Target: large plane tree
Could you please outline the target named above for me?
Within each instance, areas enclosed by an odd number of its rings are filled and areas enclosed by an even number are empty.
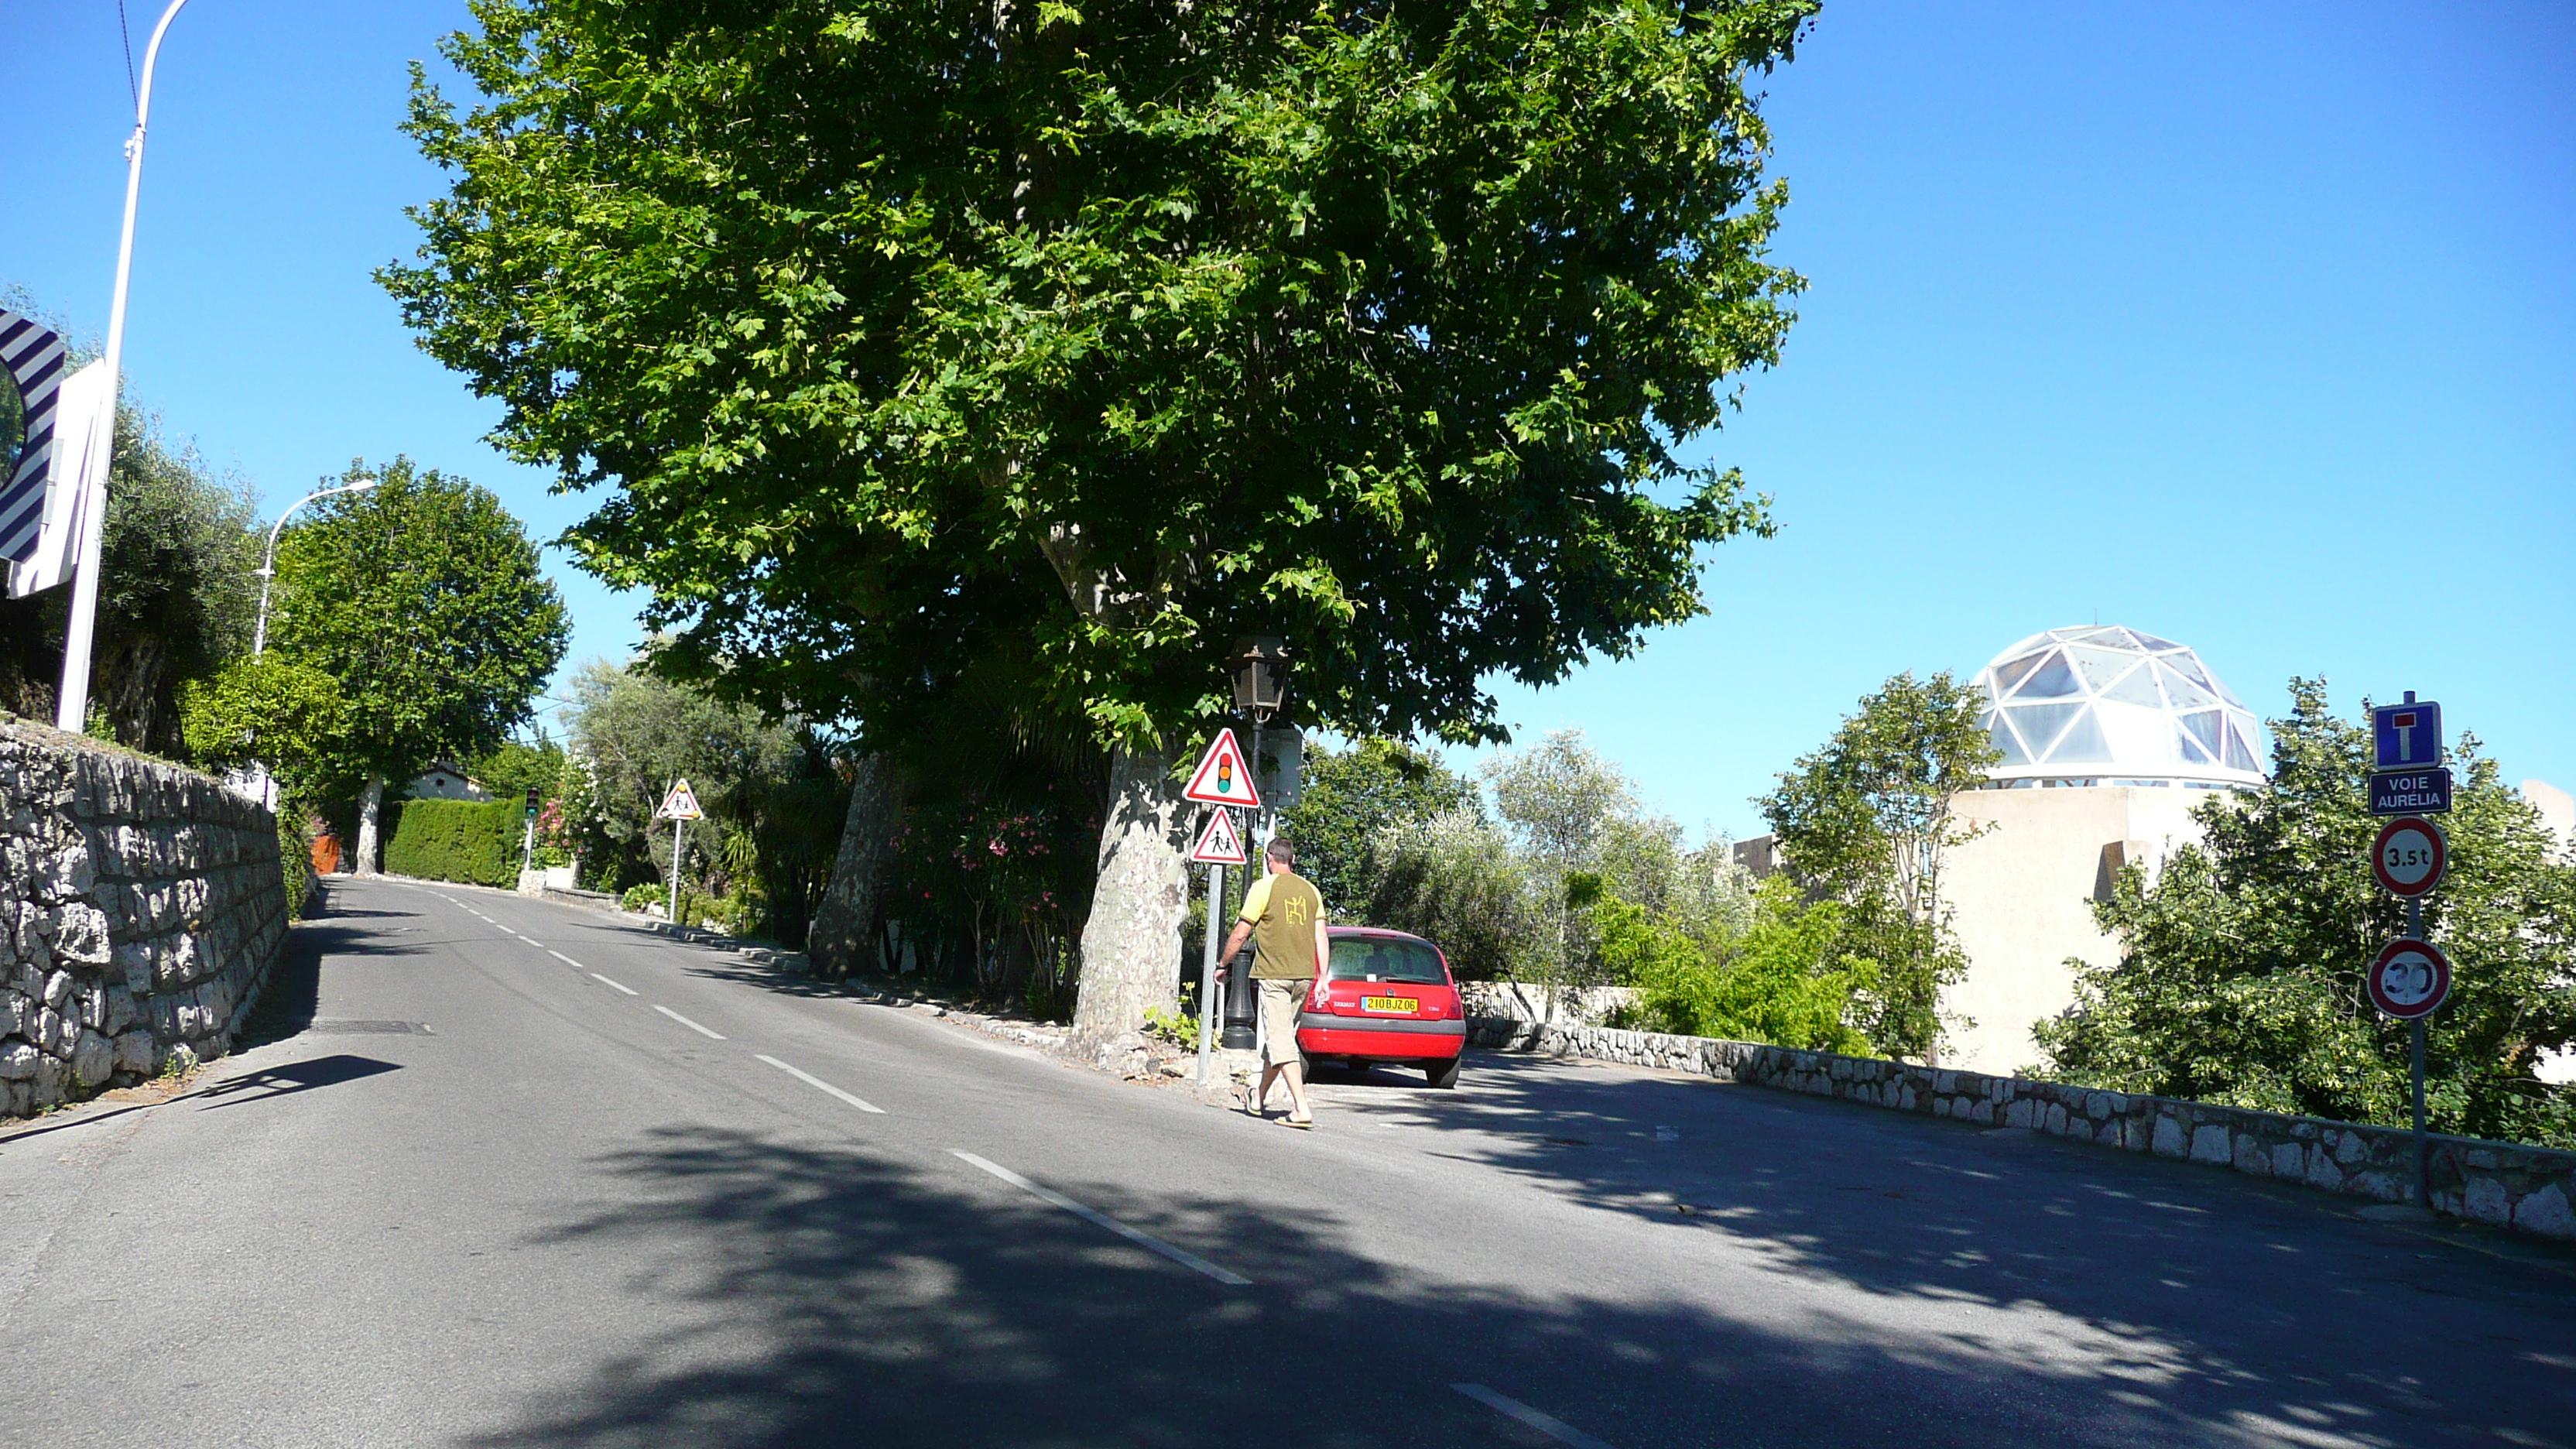
[[[1737,475],[1687,465],[1676,449],[1717,424],[1735,374],[1776,361],[1799,278],[1764,259],[1786,191],[1765,173],[1768,139],[1752,85],[1793,51],[1811,0],[1450,0],[1322,5],[1261,0],[480,0],[445,52],[481,96],[463,111],[422,82],[408,127],[452,187],[420,210],[420,259],[382,273],[430,352],[505,406],[499,443],[602,499],[574,536],[589,568],[646,591],[670,661],[884,738],[954,675],[958,639],[1004,629],[1031,639],[1046,711],[1085,722],[1112,757],[1095,905],[1083,938],[1078,1028],[1114,1035],[1171,992],[1183,893],[1175,761],[1223,707],[1224,655],[1241,633],[1285,636],[1308,717],[1351,732],[1499,738],[1489,678],[1545,682],[1701,610],[1701,548],[1769,523]]]

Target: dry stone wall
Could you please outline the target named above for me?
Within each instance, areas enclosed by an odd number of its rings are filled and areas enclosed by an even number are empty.
[[[0,723],[0,1114],[18,1116],[226,1052],[282,949],[288,924],[277,833],[272,813],[203,775],[39,727]]]
[[[2313,1188],[2391,1203],[2409,1200],[2414,1173],[2414,1138],[2404,1130],[2266,1113],[2190,1101],[1733,1041],[1489,1017],[1470,1020],[1472,1043],[1694,1072],[1717,1078],[1997,1127],[2009,1127],[2301,1183]],[[2433,1206],[2436,1210],[2545,1237],[2576,1241],[2576,1153],[2434,1134],[2429,1138]]]

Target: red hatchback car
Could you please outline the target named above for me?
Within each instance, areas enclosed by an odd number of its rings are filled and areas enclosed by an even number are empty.
[[[1429,942],[1410,934],[1377,928],[1329,926],[1330,958],[1326,975],[1310,995],[1299,1020],[1298,1045],[1307,1059],[1340,1058],[1359,1068],[1381,1061],[1422,1067],[1435,1088],[1455,1087],[1466,1034],[1463,1005],[1443,954]]]

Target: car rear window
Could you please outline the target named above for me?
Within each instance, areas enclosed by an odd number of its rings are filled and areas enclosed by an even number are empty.
[[[1330,979],[1338,981],[1378,981],[1418,984],[1444,985],[1448,983],[1438,954],[1426,944],[1410,941],[1360,937],[1335,939],[1331,942]]]

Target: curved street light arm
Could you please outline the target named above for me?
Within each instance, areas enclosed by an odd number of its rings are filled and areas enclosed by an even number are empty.
[[[364,478],[355,482],[319,489],[307,495],[284,510],[269,530],[262,568],[257,571],[262,580],[260,602],[255,631],[253,658],[257,659],[264,653],[265,631],[269,612],[270,590],[274,574],[274,551],[282,528],[295,511],[319,499],[337,494],[361,491],[377,487],[378,479]]]

